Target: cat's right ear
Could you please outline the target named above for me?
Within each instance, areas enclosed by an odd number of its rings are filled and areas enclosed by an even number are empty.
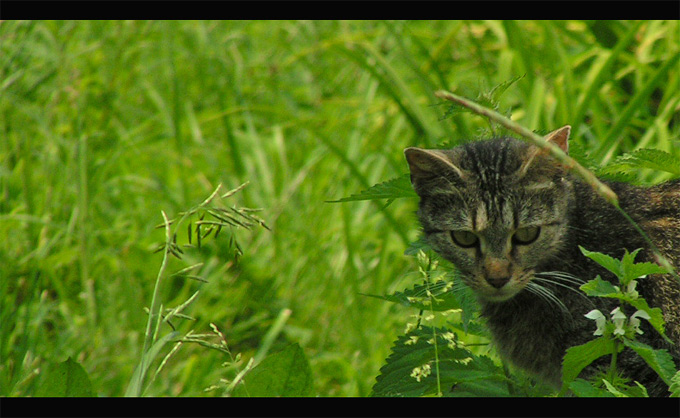
[[[566,125],[561,128],[551,132],[545,136],[545,140],[556,145],[566,154],[568,154],[568,141],[570,133],[571,127],[570,125]]]
[[[565,125],[563,127],[553,131],[544,136],[545,141],[557,146],[566,154],[568,154],[568,141],[571,129],[571,126]],[[532,145],[525,161],[519,170],[520,176],[523,177],[538,157],[540,159],[548,154],[548,150],[541,148]]]
[[[440,176],[448,171],[454,171],[460,178],[464,178],[463,172],[451,162],[443,152],[439,150],[430,150],[413,147],[409,147],[404,150],[405,157],[409,165],[412,182],[416,179],[421,178],[426,178]]]

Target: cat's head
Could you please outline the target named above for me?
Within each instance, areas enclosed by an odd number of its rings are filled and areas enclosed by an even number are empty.
[[[406,148],[405,155],[410,168],[412,185],[420,197],[418,215],[426,237],[433,249],[456,266],[461,271],[463,279],[482,299],[489,301],[506,301],[525,288],[540,268],[559,255],[567,230],[567,211],[571,194],[571,184],[566,178],[566,169],[544,150],[512,137],[467,143],[450,150],[430,150],[415,148]],[[546,140],[558,146],[566,153],[570,127],[566,126],[547,135]]]

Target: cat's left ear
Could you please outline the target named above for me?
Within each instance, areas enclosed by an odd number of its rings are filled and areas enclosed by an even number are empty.
[[[565,154],[568,154],[568,141],[570,133],[571,128],[570,124],[551,132],[544,137],[546,141],[558,146]]]
[[[409,166],[412,179],[421,178],[434,177],[439,176],[449,171],[453,171],[461,178],[465,178],[463,173],[451,160],[446,153],[441,150],[431,149],[424,149],[413,147],[404,149],[404,153]]]

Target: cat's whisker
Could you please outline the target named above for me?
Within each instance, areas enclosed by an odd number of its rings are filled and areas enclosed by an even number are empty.
[[[547,283],[564,288],[577,294],[580,296],[582,296],[587,300],[589,300],[585,294],[579,290],[559,282],[551,280],[544,278],[535,278],[535,282],[543,283]]]
[[[585,293],[583,293],[580,289],[569,286],[556,280],[551,280],[545,277],[534,276],[534,282],[549,283],[564,288],[577,294],[590,302],[592,302]]]
[[[585,280],[582,279],[570,273],[559,271],[548,271],[544,272],[539,272],[535,274],[544,274],[562,278],[569,279],[573,280],[574,282],[585,283]]]
[[[585,281],[577,277],[567,273],[557,272],[540,272],[534,274],[534,277],[541,278],[551,278],[563,282],[578,286],[585,284]]]
[[[562,301],[556,297],[554,293],[539,284],[533,282],[529,282],[526,287],[527,290],[545,300],[546,302],[554,304],[556,306],[562,311],[569,314],[569,311]]]

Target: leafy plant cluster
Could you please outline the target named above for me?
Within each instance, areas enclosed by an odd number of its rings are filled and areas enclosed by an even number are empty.
[[[644,332],[640,329],[641,320],[647,320],[657,332],[667,339],[664,333],[664,322],[661,310],[657,308],[650,308],[645,299],[636,292],[637,281],[646,279],[648,275],[669,273],[666,269],[656,264],[647,262],[635,263],[634,259],[639,250],[624,254],[621,260],[617,260],[607,255],[581,248],[582,253],[613,273],[619,279],[619,286],[614,285],[598,276],[579,287],[587,296],[617,299],[621,304],[607,314],[595,309],[585,315],[596,322],[596,329],[593,334],[596,338],[582,345],[569,348],[563,360],[563,388],[561,393],[566,393],[567,388],[578,396],[647,396],[646,389],[636,381],[634,387],[621,382],[617,374],[616,361],[618,353],[627,348],[636,352],[662,379],[670,388],[671,396],[680,397],[680,372],[676,371],[674,363],[667,350],[655,349],[635,339]],[[594,381],[589,382],[577,377],[582,369],[604,355],[611,355],[611,363],[604,377],[600,376]],[[624,312],[624,305],[631,305],[636,311],[628,317]]]
[[[615,397],[647,396],[646,388],[637,382],[632,385],[617,374],[616,357],[624,349],[634,350],[669,386],[670,396],[680,397],[680,371],[676,370],[672,358],[666,350],[653,348],[635,339],[641,333],[640,320],[646,320],[664,337],[664,321],[659,308],[650,308],[645,300],[635,291],[637,280],[644,280],[648,275],[668,273],[666,269],[652,263],[635,263],[634,259],[639,250],[626,254],[620,261],[603,254],[582,249],[583,253],[616,275],[619,280],[618,287],[597,277],[579,287],[587,296],[613,298],[638,310],[629,317],[624,314],[621,305],[608,314],[594,309],[585,316],[594,320],[594,339],[585,344],[568,349],[563,362],[563,386],[560,392],[537,383],[520,373],[510,373],[507,367],[498,363],[488,349],[488,332],[477,318],[475,301],[470,289],[459,284],[454,270],[442,271],[435,255],[419,249],[416,258],[423,283],[405,291],[376,297],[420,310],[416,322],[408,325],[405,334],[397,338],[373,388],[374,396],[539,396],[571,394],[586,397]],[[589,380],[577,377],[581,371],[600,357],[611,355],[611,363],[607,371]],[[466,341],[480,336],[487,353],[474,350]],[[434,325],[436,313],[446,322],[442,327]]]
[[[150,307],[146,309],[148,317],[144,343],[139,362],[128,384],[125,396],[142,396],[171,358],[185,344],[193,343],[218,352],[226,357],[223,363],[224,375],[234,374],[233,379],[220,378],[219,382],[205,389],[207,391],[216,391],[225,396],[311,396],[312,374],[307,358],[298,343],[289,345],[281,351],[267,356],[251,357],[245,365],[240,354],[233,356],[225,337],[215,324],[210,324],[211,332],[197,334],[192,328],[182,334],[172,320],[196,321],[184,312],[198,297],[202,290],[197,290],[184,302],[172,308],[164,307],[160,299],[161,290],[169,279],[178,278],[206,283],[205,279],[193,273],[203,266],[203,262],[193,264],[171,273],[167,272],[171,257],[181,261],[186,251],[198,249],[210,236],[217,238],[223,229],[229,230],[229,247],[233,249],[233,256],[236,261],[243,253],[234,232],[235,228],[251,229],[255,225],[269,229],[264,221],[253,213],[260,210],[221,205],[223,199],[229,198],[246,186],[245,184],[225,193],[220,193],[221,185],[199,205],[187,211],[179,213],[178,217],[171,220],[162,212],[164,223],[157,227],[165,229],[166,239],[155,252],[163,251],[163,257],[156,281]],[[94,396],[96,392],[87,373],[79,363],[70,357],[63,362],[49,364],[35,395],[52,397],[67,396],[85,397]],[[186,224],[187,243],[178,244],[178,230]],[[155,365],[155,372],[150,377],[151,365]]]
[[[527,396],[546,393],[547,388],[530,384],[526,376],[509,374],[506,368],[494,361],[489,352],[480,354],[478,347],[488,347],[489,333],[476,316],[478,306],[472,291],[457,281],[455,270],[443,268],[435,255],[420,248],[415,256],[423,283],[403,291],[384,296],[372,296],[419,310],[413,321],[407,325],[404,335],[400,336],[392,347],[392,352],[381,369],[373,389],[373,396]]]

